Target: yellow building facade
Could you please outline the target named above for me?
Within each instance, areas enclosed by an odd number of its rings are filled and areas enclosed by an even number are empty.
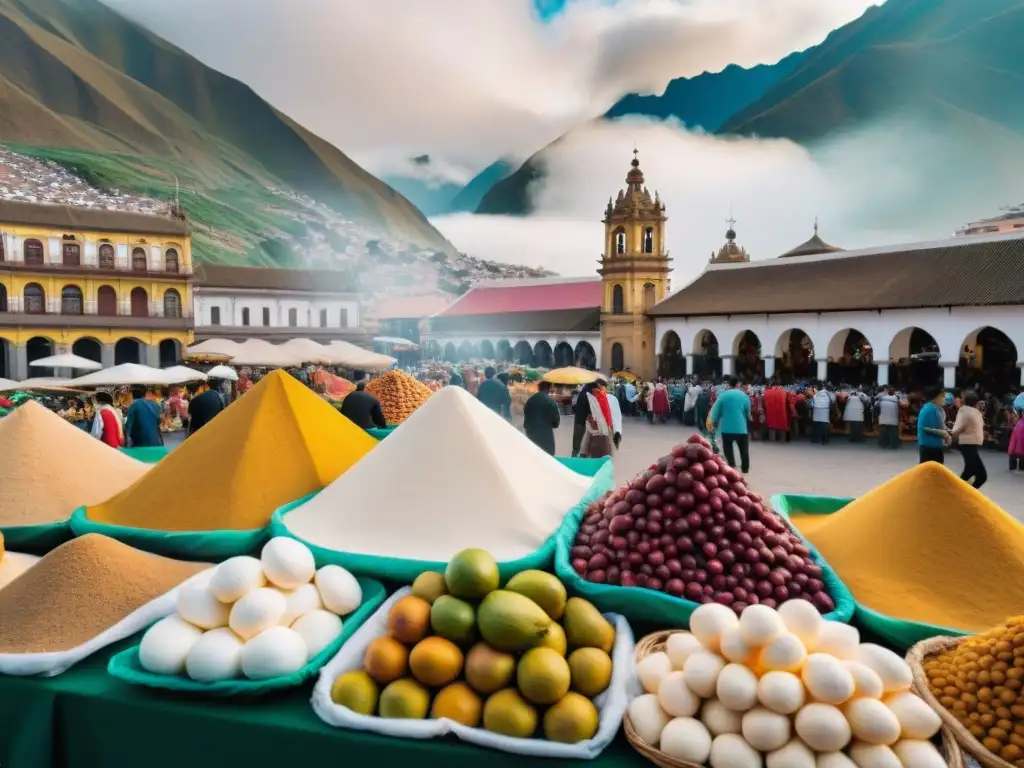
[[[29,365],[35,359],[69,351],[107,366],[130,361],[156,366],[173,364],[192,339],[192,262],[191,243],[186,222],[180,218],[112,211],[0,201],[0,377],[20,379],[49,373]]]
[[[645,181],[635,152],[626,179],[626,189],[620,190],[614,202],[610,197],[604,216],[605,244],[599,271],[603,282],[603,300],[601,316],[602,359],[611,372],[628,370],[644,379],[652,379],[657,372],[657,351],[654,347],[654,323],[645,313],[668,295],[670,288],[670,260],[665,245],[665,207],[657,193],[652,197],[645,186]]]

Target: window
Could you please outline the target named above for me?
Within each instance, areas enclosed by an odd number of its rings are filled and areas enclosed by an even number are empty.
[[[262,314],[263,326],[268,327],[271,325],[271,312],[270,308],[264,307],[262,310]]]
[[[99,248],[98,262],[101,269],[115,269],[116,264],[114,247],[109,244],[101,244]]]
[[[97,294],[97,314],[101,316],[116,316],[118,312],[116,291],[112,286],[104,285],[99,288]]]
[[[79,315],[83,314],[83,297],[81,289],[76,286],[66,286],[62,289],[61,296],[61,314],[70,315]]]
[[[181,318],[182,314],[182,308],[181,297],[178,291],[174,289],[168,289],[164,294],[163,302],[164,308],[164,316],[168,318]]]
[[[148,295],[147,291],[140,287],[132,289],[130,296],[131,314],[132,317],[149,317],[150,315]]]
[[[145,251],[143,248],[135,248],[132,252],[132,271],[148,271],[147,259]]]
[[[164,261],[165,272],[172,273],[179,273],[179,265],[178,252],[172,248],[166,251]]]
[[[44,252],[42,243],[37,239],[32,239],[24,241],[24,263],[27,265],[44,265]]]
[[[320,309],[320,327],[327,327],[328,321],[328,311],[325,309]]]
[[[298,323],[297,309],[293,308],[288,310],[288,323],[289,327],[297,327]]]
[[[5,259],[5,253],[4,238],[2,234],[0,234],[0,262],[3,262]]]
[[[66,266],[80,266],[80,255],[81,251],[80,246],[76,243],[64,242],[62,249],[62,263]]]
[[[643,243],[643,252],[647,254],[652,254],[654,251],[653,245],[654,233],[653,228],[649,227],[644,230]]]
[[[613,344],[611,352],[612,360],[612,372],[618,372],[624,370],[624,351],[621,343],[617,342]]]
[[[0,283],[0,312],[8,312],[8,306],[7,291],[6,286]]]
[[[340,326],[344,328],[348,327],[348,309],[343,307],[340,311]]]
[[[26,285],[23,291],[24,311],[31,314],[44,314],[46,310],[45,299],[45,293],[42,287],[36,283],[31,283]]]
[[[626,250],[626,237],[625,230],[620,227],[614,232],[615,244],[615,250],[616,254],[625,254]]]
[[[652,308],[655,302],[655,286],[651,283],[646,283],[643,287],[643,306],[645,312]]]
[[[250,312],[249,308],[243,308],[241,314],[241,320],[243,326],[250,326]]]
[[[216,326],[221,324],[221,313],[219,307],[211,307],[210,313],[211,324]]]
[[[624,292],[622,286],[618,284],[613,286],[612,301],[612,314],[624,314]]]

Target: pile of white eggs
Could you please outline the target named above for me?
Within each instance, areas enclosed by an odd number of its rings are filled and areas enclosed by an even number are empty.
[[[264,680],[295,673],[342,634],[342,617],[354,611],[362,601],[362,589],[354,576],[339,566],[329,565],[317,570],[312,553],[304,544],[288,537],[275,537],[264,546],[259,559],[247,556],[233,557],[189,580],[179,591],[176,612],[153,625],[144,635],[139,648],[139,662],[143,668],[158,675],[185,675],[198,682],[212,682],[242,678]]]
[[[824,620],[815,607],[805,600],[790,600],[776,610],[762,605],[747,606],[738,619],[733,610],[717,604],[704,604],[693,612],[689,631],[670,634],[665,651],[653,653],[637,663],[637,674],[646,693],[631,701],[628,712],[632,728],[644,742],[677,759],[714,768],[906,768],[943,768],[947,763],[930,740],[940,730],[940,717],[911,690],[912,672],[902,657],[878,645],[860,642],[859,631],[847,625]]]

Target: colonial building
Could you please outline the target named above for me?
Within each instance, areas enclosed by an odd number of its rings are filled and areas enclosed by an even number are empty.
[[[380,336],[406,339],[418,345],[421,341],[421,333],[427,326],[427,319],[443,311],[452,303],[451,299],[439,294],[416,295],[389,297],[378,303],[373,314],[378,323],[377,331]]]
[[[63,206],[0,201],[0,376],[18,379],[47,373],[28,364],[36,359],[68,351],[109,366],[126,362],[171,365],[180,357],[181,349],[191,341],[192,261],[188,224],[181,218]]]
[[[584,278],[548,278],[485,282],[474,286],[450,306],[427,321],[428,329],[421,334],[428,358],[449,360],[453,362],[478,358],[549,367],[575,365],[593,369],[601,367],[601,310],[604,288],[600,277]]]
[[[351,275],[341,271],[278,269],[205,264],[197,267],[195,290],[195,337],[200,341],[215,338],[243,339],[260,338],[272,341],[305,338],[325,343],[335,340],[365,343],[358,289]]]
[[[660,364],[682,372],[769,377],[784,373],[790,377],[840,381],[865,373],[879,384],[906,382],[910,373],[951,386],[978,379],[977,370],[984,367],[990,380],[996,376],[1007,388],[1021,384],[1019,351],[1024,351],[1024,233],[1009,233],[850,251],[844,251],[821,240],[816,233],[812,240],[778,258],[750,262],[714,259],[698,278],[648,311],[654,321]]]

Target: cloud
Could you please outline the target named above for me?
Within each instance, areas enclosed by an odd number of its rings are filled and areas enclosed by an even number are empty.
[[[812,236],[814,217],[819,217],[823,239],[848,249],[946,237],[965,221],[994,213],[998,207],[1018,201],[1020,176],[1024,171],[1024,147],[1019,136],[997,130],[968,140],[954,133],[937,133],[927,124],[898,117],[835,140],[813,153],[789,141],[716,137],[688,131],[681,125],[631,118],[612,122],[601,121],[575,131],[546,154],[549,176],[533,193],[538,213],[526,218],[462,215],[439,217],[432,221],[460,250],[488,259],[549,268],[564,275],[592,274],[603,245],[602,215],[608,198],[622,189],[635,141],[649,190],[658,190],[668,209],[668,244],[674,263],[673,285],[678,288],[696,276],[723,242],[731,209],[737,221],[738,241],[755,259],[775,257]]]
[[[103,0],[215,68],[244,81],[271,102],[378,174],[411,157],[425,153],[465,175],[475,173],[501,155],[529,155],[573,126],[603,112],[626,91],[662,91],[670,78],[718,70],[732,63],[748,66],[780,59],[792,51],[818,43],[834,28],[851,20],[880,0],[593,0],[575,0],[547,24],[540,22],[529,0],[376,0],[372,2],[299,0]]]

